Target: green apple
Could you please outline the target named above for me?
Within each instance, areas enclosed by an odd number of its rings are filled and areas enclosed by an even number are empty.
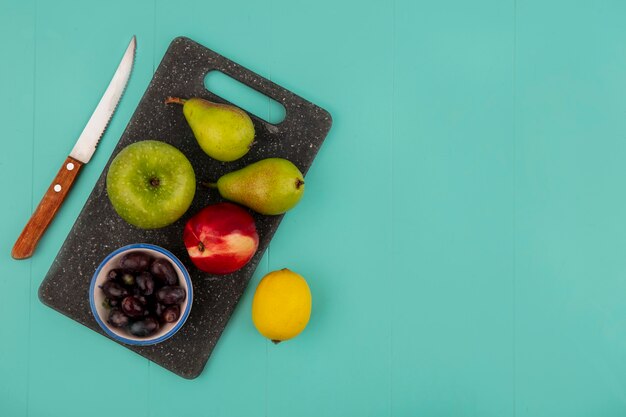
[[[178,220],[187,210],[191,204],[196,190],[196,183],[194,171],[188,159],[175,147],[161,141],[147,140],[134,143],[123,149],[114,159],[109,168],[106,179],[108,196],[116,212],[127,222],[140,228],[149,229],[164,227]]]

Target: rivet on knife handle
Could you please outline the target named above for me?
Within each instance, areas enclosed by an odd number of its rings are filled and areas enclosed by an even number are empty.
[[[83,163],[75,159],[68,157],[56,176],[27,224],[18,238],[12,250],[12,257],[16,259],[23,259],[32,256],[39,241],[66,197],[83,165]]]

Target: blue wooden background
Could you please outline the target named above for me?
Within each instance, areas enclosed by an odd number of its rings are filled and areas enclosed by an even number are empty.
[[[622,416],[626,414],[626,53],[626,2],[619,0],[427,0],[359,1],[318,0],[164,1],[0,0],[0,394],[0,416],[314,416],[548,416]],[[300,206],[288,214],[203,373],[197,380],[185,381],[40,304],[36,291],[104,166],[171,39],[186,35],[330,110],[335,124],[307,178],[307,193]],[[98,150],[31,260],[11,260],[10,248],[86,122],[132,34],[139,38],[136,66],[124,98]],[[290,266],[308,278],[314,300],[312,320],[303,335],[276,347],[257,335],[250,318],[252,290],[267,271]]]

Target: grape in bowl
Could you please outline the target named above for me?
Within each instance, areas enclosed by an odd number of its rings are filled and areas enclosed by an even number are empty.
[[[190,312],[193,298],[193,289],[189,274],[178,258],[165,249],[155,245],[141,243],[126,246],[118,249],[107,256],[99,266],[93,276],[89,294],[91,309],[96,321],[107,335],[120,342],[131,345],[152,345],[163,341],[171,337],[182,327]]]

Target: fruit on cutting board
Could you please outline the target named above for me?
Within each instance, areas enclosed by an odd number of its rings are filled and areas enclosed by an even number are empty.
[[[186,299],[186,290],[179,283],[178,275],[169,260],[161,258],[155,259],[144,252],[134,251],[124,255],[115,269],[110,270],[107,275],[107,280],[99,287],[105,297],[103,305],[109,309],[107,321],[110,326],[123,329],[132,335],[139,337],[147,337],[152,335],[163,325],[177,321],[181,313],[181,305]],[[167,281],[160,277],[156,277],[151,271],[156,271],[161,275],[165,270],[168,275],[171,270],[175,274],[175,278],[168,277]]]
[[[216,182],[208,185],[217,189],[223,198],[249,207],[259,213],[269,215],[276,215],[284,213],[294,207],[300,200],[304,192],[305,186],[303,175],[297,167],[289,161],[281,158],[268,158],[249,165],[241,169],[224,175]]]
[[[268,274],[261,280],[254,295],[252,306],[252,319],[257,329],[262,335],[276,343],[290,339],[295,337],[303,331],[309,320],[311,312],[311,294],[306,280],[300,275],[286,268]]]
[[[183,105],[183,113],[199,145],[206,154],[217,160],[225,162],[237,160],[248,152],[253,143],[255,134],[254,124],[246,112],[234,106],[212,102],[199,98],[184,99],[176,97],[168,97],[164,103],[174,103]]]
[[[258,248],[259,238],[253,217],[243,208],[231,203],[221,203],[207,206],[187,221],[183,234],[183,239],[189,255],[195,266],[203,271],[214,274],[227,274],[238,270],[248,263]]]
[[[187,211],[194,197],[196,186],[195,176],[192,166],[186,157],[175,147],[161,141],[147,140],[134,143],[123,149],[114,159],[109,168],[106,180],[108,196],[116,212],[127,222],[140,228],[147,229],[161,228],[175,222]]]

